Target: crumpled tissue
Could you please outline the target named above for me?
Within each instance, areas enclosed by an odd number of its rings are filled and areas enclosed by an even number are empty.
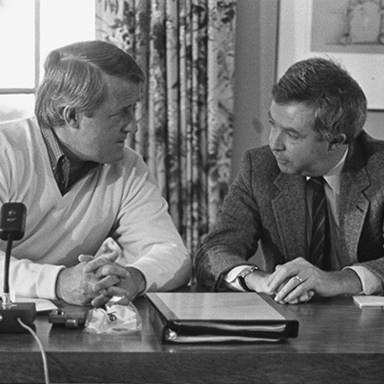
[[[111,300],[110,302],[105,305],[106,309],[99,308],[95,308],[89,311],[85,325],[85,331],[92,333],[103,334],[115,334],[117,335],[128,334],[140,331],[142,328],[142,323],[141,318],[135,306],[131,303],[124,305],[118,304]]]

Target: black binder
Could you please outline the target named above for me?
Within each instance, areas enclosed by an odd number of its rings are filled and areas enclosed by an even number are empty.
[[[276,342],[297,337],[299,324],[297,320],[284,314],[282,308],[267,295],[250,292],[193,292],[153,292],[146,295],[150,303],[149,313],[152,324],[161,342],[168,343],[202,343],[225,342]]]

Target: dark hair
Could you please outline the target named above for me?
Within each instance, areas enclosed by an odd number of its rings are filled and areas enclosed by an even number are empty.
[[[111,43],[96,40],[75,43],[53,50],[48,56],[45,63],[45,74],[42,82],[37,92],[35,111],[39,124],[46,127],[60,126],[64,124],[62,113],[66,106],[74,108],[90,117],[106,98],[106,85],[104,79],[104,74],[136,82],[143,82],[145,78],[144,74],[136,62],[130,55]]]
[[[314,108],[315,116],[313,126],[329,143],[340,134],[346,134],[346,143],[352,142],[361,131],[365,122],[367,113],[367,103],[365,95],[358,83],[338,64],[332,60],[321,58],[311,58],[294,63],[273,87],[272,91],[273,99],[277,104],[288,104],[294,102],[303,103]]]

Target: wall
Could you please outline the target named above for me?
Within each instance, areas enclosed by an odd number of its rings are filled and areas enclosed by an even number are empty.
[[[233,153],[231,179],[235,177],[239,169],[241,157],[244,150],[268,143],[268,121],[267,114],[271,101],[271,88],[275,80],[277,44],[278,0],[237,0],[237,20],[235,86],[235,112]],[[369,111],[365,129],[375,137],[384,139],[384,111]]]
[[[268,134],[268,124],[267,114],[271,100],[271,87],[274,81],[275,73],[277,30],[278,0],[237,0],[237,9],[236,57],[235,62],[235,110],[233,156],[231,178],[235,177],[239,169],[242,152],[247,149],[267,143]]]

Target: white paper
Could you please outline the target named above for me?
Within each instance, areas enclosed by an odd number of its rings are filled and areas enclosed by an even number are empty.
[[[354,303],[355,302],[360,308],[363,307],[376,306],[374,307],[380,306],[378,307],[383,306],[384,308],[384,298],[383,296],[379,296],[369,295],[365,296],[361,295],[362,296],[353,296]]]
[[[42,312],[54,310],[58,308],[55,304],[50,301],[45,299],[33,298],[27,298],[17,297],[17,298],[14,302],[35,303],[36,307],[36,312]]]

